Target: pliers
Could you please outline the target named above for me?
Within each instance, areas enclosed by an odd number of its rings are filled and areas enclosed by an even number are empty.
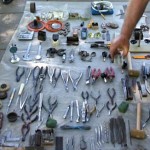
[[[115,73],[113,68],[112,67],[108,68],[108,66],[105,71],[105,73],[107,76],[107,77],[111,82],[112,80],[115,76]]]
[[[110,99],[110,101],[107,101],[106,106],[109,111],[109,113],[107,114],[111,115],[111,113],[117,106],[116,102],[114,102],[114,98],[116,94],[116,92],[114,88],[112,88],[113,93],[111,96],[110,91],[110,90],[108,87],[107,93]],[[110,102],[112,106],[111,109],[109,105],[110,105]]]
[[[92,84],[96,82],[95,81],[101,76],[101,70],[99,68],[98,70],[95,68],[91,70]]]
[[[16,70],[16,82],[19,82],[21,78],[24,74],[25,72],[25,68],[24,67],[20,67],[18,66]]]

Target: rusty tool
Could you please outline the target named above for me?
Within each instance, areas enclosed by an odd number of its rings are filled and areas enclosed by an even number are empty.
[[[141,130],[141,104],[139,101],[137,104],[137,118],[136,129],[132,129],[130,133],[130,135],[132,138],[141,139],[145,139],[146,138],[146,134],[144,130]]]
[[[128,66],[128,75],[131,77],[138,77],[140,73],[139,72],[138,70],[133,70],[132,65],[131,57],[131,53],[129,51],[127,56]]]

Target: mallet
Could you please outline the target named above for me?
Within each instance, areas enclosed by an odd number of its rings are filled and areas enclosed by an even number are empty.
[[[127,56],[128,66],[128,75],[131,77],[138,77],[140,73],[139,72],[138,70],[133,70],[132,65],[131,57],[131,53],[129,51]]]
[[[140,139],[145,139],[146,138],[146,134],[144,130],[141,130],[141,104],[139,101],[137,104],[137,118],[136,129],[132,129],[130,132],[130,136],[133,138]]]

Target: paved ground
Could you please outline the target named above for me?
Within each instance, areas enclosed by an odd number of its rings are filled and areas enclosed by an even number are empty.
[[[27,0],[14,0],[11,4],[7,5],[2,4],[2,2],[0,2],[0,28],[1,26],[0,33],[0,60],[9,42],[12,37],[13,34],[17,27],[22,16],[24,10],[25,4]],[[112,1],[121,1],[123,0],[109,0]],[[92,0],[80,0],[83,1],[89,1],[89,2]],[[42,1],[48,1],[46,0],[39,0]],[[66,2],[71,0],[63,0],[66,1]],[[123,1],[128,1],[129,0],[125,0]],[[40,1],[38,0],[37,0],[35,1]],[[55,0],[54,0],[52,1],[57,1]],[[81,1],[79,0],[78,0],[79,2]],[[72,0],[74,1],[76,0]]]

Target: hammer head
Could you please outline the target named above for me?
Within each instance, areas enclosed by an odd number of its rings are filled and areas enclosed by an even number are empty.
[[[140,130],[135,129],[131,130],[130,135],[132,138],[141,139],[145,139],[146,138],[146,134],[144,130]]]

